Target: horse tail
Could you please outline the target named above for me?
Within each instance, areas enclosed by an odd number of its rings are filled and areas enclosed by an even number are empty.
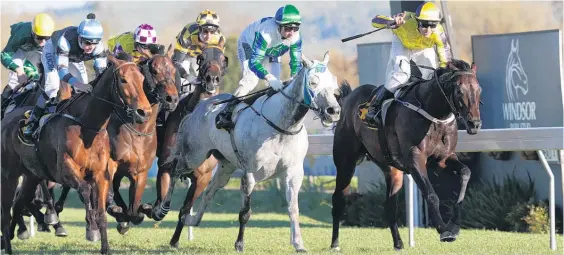
[[[352,89],[350,85],[347,80],[343,80],[338,90],[339,91],[339,95],[336,95],[339,106],[342,106],[346,97],[352,92]]]

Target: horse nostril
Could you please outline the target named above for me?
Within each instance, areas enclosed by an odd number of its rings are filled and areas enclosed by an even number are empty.
[[[171,96],[166,96],[165,100],[167,101],[165,102],[171,103],[173,101]]]
[[[326,109],[326,113],[330,115],[332,115],[336,113],[336,112],[335,108],[331,107],[329,107]]]
[[[138,116],[143,117],[147,116],[146,115],[146,112],[145,111],[141,109],[137,109],[136,111],[138,115]]]

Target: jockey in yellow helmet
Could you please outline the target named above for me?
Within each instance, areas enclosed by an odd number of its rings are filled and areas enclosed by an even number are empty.
[[[445,67],[450,58],[448,54],[449,48],[444,30],[440,23],[441,19],[440,11],[435,4],[429,2],[425,2],[418,7],[415,13],[409,12],[400,13],[391,17],[377,15],[372,21],[372,25],[377,28],[390,27],[394,35],[392,42],[390,57],[387,68],[387,75],[385,85],[385,89],[381,89],[379,93],[371,100],[366,119],[369,125],[374,126],[379,126],[381,121],[379,117],[380,107],[384,100],[392,97],[394,92],[402,86],[406,84],[411,75],[410,59],[417,64],[437,68],[437,62],[439,67]],[[429,79],[433,75],[433,71],[427,69],[419,68],[423,79]],[[437,51],[433,50],[436,45]],[[435,55],[438,55],[438,62]]]
[[[220,19],[218,15],[215,11],[206,9],[199,14],[196,20],[196,22],[187,24],[177,36],[176,39],[176,43],[172,59],[176,66],[182,78],[182,87],[179,92],[181,97],[189,93],[187,84],[190,83],[196,84],[200,82],[197,77],[197,73],[198,65],[196,61],[198,56],[202,53],[202,49],[207,45],[216,45],[223,48],[226,41],[220,30]]]
[[[1,62],[3,66],[10,70],[8,85],[4,87],[2,94],[2,103],[10,97],[14,88],[20,84],[24,83],[30,78],[39,78],[37,66],[41,60],[41,53],[44,45],[50,38],[55,28],[54,20],[47,14],[40,13],[35,16],[31,22],[20,22],[10,26],[11,34],[5,47],[0,54]]]

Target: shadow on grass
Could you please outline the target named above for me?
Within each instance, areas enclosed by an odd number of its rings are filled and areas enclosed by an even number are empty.
[[[327,223],[332,222],[331,209],[331,194],[320,192],[305,192],[301,191],[299,195],[299,207],[301,216],[306,216],[315,220]],[[274,188],[270,188],[265,190],[257,190],[252,193],[252,197],[251,206],[253,213],[276,213],[287,214],[287,205],[284,190],[280,191]],[[228,190],[222,189],[217,192],[214,198],[208,207],[205,213],[238,213],[240,210],[241,198],[239,190]],[[184,183],[178,183],[173,196],[171,206],[171,210],[180,210],[188,189]],[[73,208],[84,209],[84,206],[79,199],[75,190],[71,190],[65,204],[65,208]],[[156,187],[153,185],[146,188],[142,200],[145,203],[153,204],[156,199]],[[120,189],[120,193],[128,205],[128,189]],[[202,199],[198,199],[193,210],[196,211]],[[61,189],[55,188],[56,199],[58,199]],[[179,215],[170,215],[167,218],[173,217],[175,221]],[[204,215],[202,225],[207,217]],[[289,221],[283,224],[289,225]],[[236,218],[233,222],[237,222]]]

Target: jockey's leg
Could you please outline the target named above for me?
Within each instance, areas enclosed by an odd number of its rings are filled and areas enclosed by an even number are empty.
[[[35,108],[33,110],[27,125],[23,133],[27,140],[31,140],[31,137],[39,125],[39,120],[43,114],[46,104],[48,101],[52,103],[56,101],[59,88],[60,84],[60,80],[56,66],[55,57],[55,52],[52,45],[51,41],[49,40],[44,47],[43,52],[41,59],[44,69],[45,78],[44,91],[38,96]]]
[[[429,48],[427,49],[421,50],[413,53],[411,58],[417,65],[421,65],[431,67],[436,69],[438,67],[436,54],[434,48]],[[421,78],[428,80],[432,78],[435,71],[424,68],[418,68],[421,73]]]
[[[387,99],[394,96],[394,92],[407,82],[410,76],[411,72],[409,61],[409,50],[404,47],[399,39],[393,37],[390,57],[387,68],[387,79],[384,88],[380,89],[377,95],[372,98],[366,117],[367,123],[374,126],[380,126],[381,122],[379,115],[382,103]]]
[[[252,50],[250,45],[239,40],[238,43],[238,56],[242,70],[242,78],[239,82],[239,85],[233,94],[237,97],[246,95],[255,88],[258,83],[259,79],[249,68],[249,58],[250,60]]]

